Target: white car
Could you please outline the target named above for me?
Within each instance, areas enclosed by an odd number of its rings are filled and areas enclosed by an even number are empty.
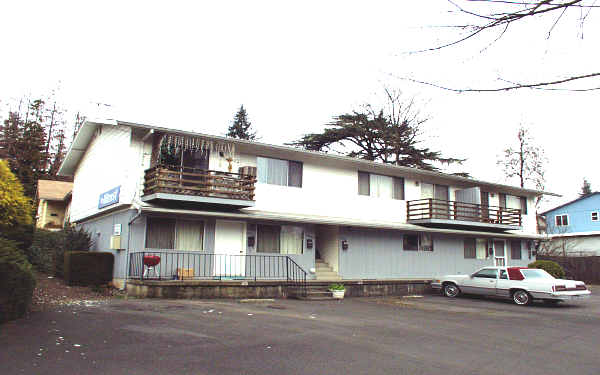
[[[571,301],[589,298],[591,293],[583,282],[570,280],[556,279],[545,270],[521,267],[485,267],[469,275],[448,275],[433,280],[431,285],[434,290],[439,290],[447,297],[454,298],[462,293],[468,294],[494,296],[510,298],[518,305],[529,305],[535,298],[550,303],[556,303],[562,301]]]

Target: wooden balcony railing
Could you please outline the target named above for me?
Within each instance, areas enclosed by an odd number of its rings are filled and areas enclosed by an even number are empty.
[[[232,199],[253,201],[255,187],[256,177],[242,174],[208,170],[168,165],[158,165],[145,171],[144,182],[144,195],[159,193],[174,194]]]
[[[407,201],[407,220],[439,219],[446,220],[467,221],[494,224],[500,224],[514,226],[522,226],[522,217],[520,209],[505,208],[494,206],[483,206],[478,204],[432,199],[415,200]]]

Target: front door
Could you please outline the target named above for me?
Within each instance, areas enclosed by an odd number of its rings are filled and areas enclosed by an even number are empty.
[[[503,240],[494,240],[494,252],[495,266],[506,266],[506,258],[505,241]]]
[[[216,220],[215,229],[215,253],[214,266],[215,276],[230,277],[240,277],[245,275],[245,261],[246,245],[245,241],[246,233],[246,222]]]

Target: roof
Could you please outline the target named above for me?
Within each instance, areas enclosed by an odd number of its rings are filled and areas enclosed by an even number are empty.
[[[589,198],[595,195],[600,194],[600,192],[592,192],[592,193],[585,195],[573,200],[553,208],[541,213],[541,215],[545,215],[550,212],[566,206],[581,200]]]
[[[77,166],[92,138],[97,127],[102,125],[117,126],[123,126],[182,135],[203,137],[233,143],[238,148],[254,149],[258,152],[280,155],[283,159],[284,155],[294,155],[305,158],[317,158],[321,161],[341,162],[351,164],[357,168],[376,173],[387,173],[392,175],[407,176],[418,178],[441,179],[452,182],[465,187],[473,187],[478,186],[513,194],[533,196],[546,195],[561,196],[554,193],[489,182],[450,174],[382,163],[322,152],[306,150],[294,147],[268,144],[259,142],[212,135],[150,125],[114,120],[107,120],[103,121],[86,121],[79,130],[59,170],[59,175],[73,175]]]
[[[38,180],[37,193],[38,199],[52,200],[57,201],[63,201],[66,197],[72,190],[73,184],[72,182],[57,181],[51,180]]]

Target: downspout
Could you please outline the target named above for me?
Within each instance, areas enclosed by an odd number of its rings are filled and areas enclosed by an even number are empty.
[[[129,274],[130,260],[130,246],[131,230],[131,226],[142,214],[142,210],[141,206],[137,205],[137,213],[128,223],[128,235],[126,253],[126,265],[124,283],[124,290],[126,290],[127,286],[127,282]]]

